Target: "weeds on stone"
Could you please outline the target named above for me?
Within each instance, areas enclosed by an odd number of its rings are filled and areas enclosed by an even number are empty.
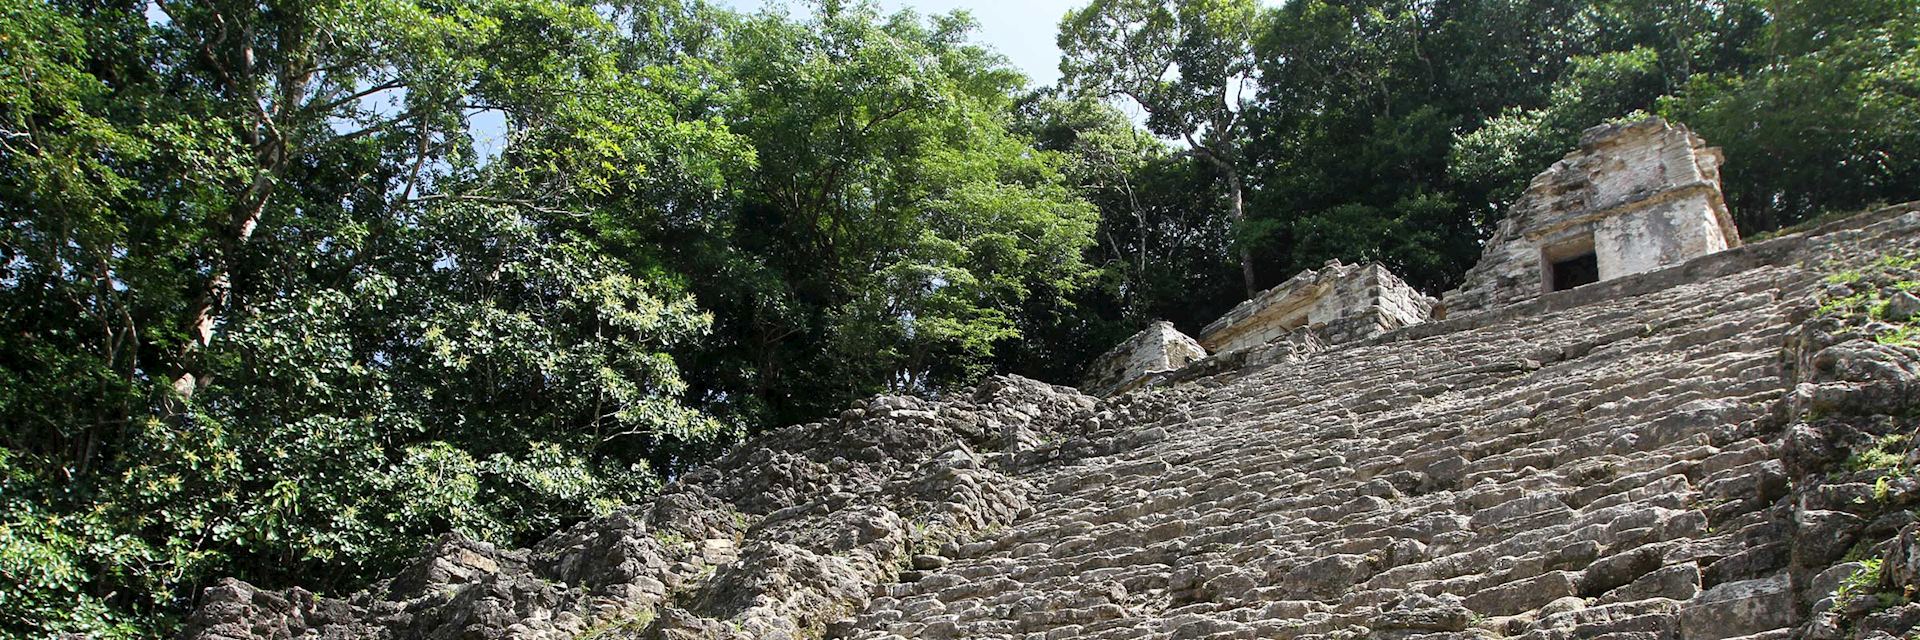
[[[580,640],[595,640],[612,636],[616,634],[625,635],[637,634],[643,631],[652,623],[656,616],[654,608],[646,608],[629,617],[613,619],[594,625],[576,637]]]
[[[1882,344],[1906,346],[1920,346],[1920,325],[1910,324],[1903,324],[1892,330],[1884,332],[1876,336],[1876,341]]]
[[[1851,471],[1861,471],[1898,468],[1905,459],[1906,445],[1910,439],[1909,434],[1889,434],[1878,439],[1873,447],[1850,456],[1846,462],[1847,469]]]
[[[693,543],[684,536],[676,532],[667,531],[654,534],[655,539],[668,549],[683,550],[693,548]]]
[[[1878,585],[1881,576],[1882,560],[1878,558],[1860,560],[1862,567],[1843,580],[1834,593],[1835,607],[1844,608],[1858,598],[1867,596],[1872,588]]]
[[[1920,253],[1914,253],[1903,256],[1898,254],[1883,254],[1876,264],[1883,268],[1893,270],[1908,270],[1920,268]]]
[[[1843,464],[1844,472],[1837,470],[1829,476],[1832,481],[1845,476],[1862,472],[1880,472],[1875,479],[1872,494],[1874,501],[1881,503],[1891,502],[1894,480],[1913,472],[1906,460],[1917,433],[1896,433],[1883,436],[1876,440],[1871,448],[1851,454]],[[1855,503],[1864,504],[1865,498],[1856,498]]]
[[[1915,278],[1915,271],[1920,269],[1920,253],[1887,253],[1879,256],[1860,268],[1836,270],[1823,280],[1829,285],[1844,286],[1852,291],[1849,295],[1828,297],[1819,303],[1817,315],[1844,320],[1890,323],[1894,328],[1880,331],[1874,337],[1875,341],[1886,345],[1920,346],[1920,319],[1912,318],[1892,319],[1886,315],[1894,292],[1920,292],[1920,278]],[[1830,263],[1829,268],[1840,268]]]
[[[1872,318],[1883,317],[1888,302],[1879,295],[1878,289],[1871,289],[1867,291],[1846,296],[1828,299],[1821,304],[1818,310],[1818,315],[1845,319]]]

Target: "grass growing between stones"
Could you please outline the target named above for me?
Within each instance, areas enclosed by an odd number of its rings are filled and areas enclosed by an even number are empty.
[[[662,531],[654,534],[655,539],[665,548],[671,550],[685,551],[690,550],[694,547],[694,542],[690,540],[680,533],[671,531]]]
[[[1872,448],[1855,453],[1848,458],[1846,465],[1849,471],[1861,471],[1887,469],[1897,469],[1906,458],[1907,444],[1912,438],[1906,434],[1889,434],[1880,438]]]
[[[1920,253],[1891,253],[1882,255],[1859,267],[1835,271],[1824,278],[1827,290],[1816,311],[1818,316],[1870,325],[1873,339],[1880,344],[1903,346],[1920,346],[1920,314],[1911,309],[1895,309],[1895,300],[1904,297],[1911,306],[1911,296],[1920,295]]]
[[[646,608],[628,617],[609,620],[601,623],[576,636],[576,640],[596,640],[612,637],[618,634],[637,634],[644,631],[653,621],[657,615],[653,608]]]
[[[1851,575],[1844,579],[1834,593],[1835,602],[1843,607],[1852,603],[1857,599],[1868,596],[1880,580],[1883,561],[1878,558],[1860,560],[1862,566]]]
[[[1876,255],[1849,256],[1831,261],[1817,301],[1816,318],[1822,321],[1809,325],[1820,331],[1823,346],[1852,342],[1841,358],[1854,358],[1851,365],[1839,365],[1836,375],[1861,384],[1908,384],[1899,380],[1854,380],[1863,373],[1843,367],[1858,367],[1877,357],[1895,363],[1912,358],[1909,350],[1920,344],[1920,252],[1906,250]],[[1915,449],[1920,443],[1920,405],[1894,397],[1893,401],[1858,407],[1829,407],[1830,415],[1806,415],[1843,435],[1839,442],[1849,451],[1844,459],[1830,461],[1827,482],[1872,482],[1870,493],[1852,498],[1857,514],[1871,522],[1877,517],[1914,506]],[[1843,578],[1831,593],[1830,608],[1814,612],[1827,617],[1830,631],[1849,637],[1878,612],[1907,605],[1912,594],[1886,588],[1883,569],[1889,531],[1862,532],[1840,560],[1857,563],[1859,568]]]

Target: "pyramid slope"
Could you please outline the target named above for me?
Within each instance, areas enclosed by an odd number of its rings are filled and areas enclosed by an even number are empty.
[[[1874,327],[1816,314],[1817,299],[1842,293],[1827,275],[1920,249],[1920,207],[1902,206],[1664,269],[1407,329],[1264,368],[1226,370],[1106,401],[1020,379],[996,379],[972,393],[935,402],[882,396],[831,420],[772,432],[669,487],[656,501],[576,527],[527,550],[506,550],[447,538],[404,575],[339,600],[228,582],[211,589],[189,635],[198,638],[330,637],[941,638],[1594,638],[1873,637],[1904,634],[1920,621],[1920,605],[1842,596],[1911,584],[1920,567],[1920,529],[1909,509],[1920,501],[1911,473],[1847,466],[1848,457],[1913,427],[1920,388],[1920,350],[1875,342]],[[1870,585],[1863,560],[1885,559]]]

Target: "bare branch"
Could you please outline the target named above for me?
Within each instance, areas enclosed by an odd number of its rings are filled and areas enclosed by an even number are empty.
[[[313,114],[322,114],[330,112],[339,107],[385,91],[389,91],[406,87],[406,83],[397,80],[375,85],[347,96],[318,105],[310,105],[302,109]]]

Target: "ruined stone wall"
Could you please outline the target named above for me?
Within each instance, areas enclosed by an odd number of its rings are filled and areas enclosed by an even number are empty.
[[[1425,321],[1435,301],[1414,290],[1378,264],[1345,265],[1333,260],[1319,270],[1306,270],[1240,304],[1203,329],[1198,341],[1215,355],[1266,345],[1300,329],[1315,331],[1319,342],[1340,343],[1375,335],[1383,331]]]
[[[1595,257],[1600,281],[1653,270],[1740,245],[1739,236],[1725,207],[1720,188],[1721,154],[1683,127],[1654,117],[1636,122],[1598,126],[1583,133],[1580,147],[1534,179],[1485,246],[1482,259],[1467,275],[1461,287],[1445,296],[1448,313],[1482,310],[1533,297],[1551,290],[1548,263],[1590,251]]]
[[[1207,639],[1288,638],[1685,640],[1908,637],[1920,622],[1920,526],[1915,433],[1920,431],[1920,350],[1885,337],[1897,327],[1891,302],[1920,278],[1920,206],[1909,205],[1657,270],[1303,353],[1284,366],[1249,366],[1105,401],[1021,379],[1001,379],[943,401],[877,397],[822,423],[790,427],[756,439],[668,487],[659,498],[561,532],[529,550],[506,550],[449,537],[399,577],[338,599],[229,581],[207,591],[189,638],[508,638]],[[1832,312],[1859,302],[1859,317]]]
[[[1200,344],[1176,329],[1170,322],[1156,321],[1098,358],[1090,366],[1080,389],[1097,396],[1108,396],[1127,391],[1148,380],[1151,376],[1176,370],[1207,356],[1207,352]]]
[[[1361,266],[1359,277],[1339,279],[1325,301],[1324,320],[1317,320],[1321,339],[1328,344],[1338,344],[1367,338],[1395,329],[1421,323],[1428,320],[1436,301],[1412,288],[1378,263]]]

